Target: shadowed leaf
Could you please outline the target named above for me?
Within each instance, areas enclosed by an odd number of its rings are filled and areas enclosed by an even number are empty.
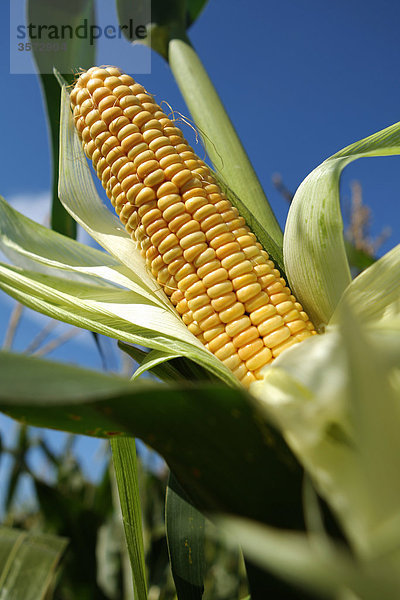
[[[178,480],[200,509],[219,510],[248,516],[285,527],[302,526],[301,503],[301,471],[280,436],[272,427],[265,425],[261,428],[253,412],[249,397],[245,389],[207,384],[166,385],[135,382],[46,361],[2,353],[0,364],[0,408],[8,415],[34,425],[60,429],[82,434],[108,438],[118,435],[132,435],[142,439],[165,457]]]

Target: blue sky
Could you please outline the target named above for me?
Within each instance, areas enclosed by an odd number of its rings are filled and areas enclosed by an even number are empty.
[[[399,41],[400,3],[396,0],[347,0],[326,1],[272,0],[211,0],[202,15],[190,31],[190,37],[224,102],[282,226],[289,208],[273,187],[272,174],[279,172],[290,189],[294,190],[314,167],[342,147],[400,120],[400,46]],[[23,198],[31,207],[30,214],[42,219],[45,198],[50,188],[50,158],[47,129],[38,79],[32,75],[9,75],[9,5],[4,0],[0,5],[0,65],[3,85],[0,97],[0,111],[2,140],[0,193],[7,199]],[[361,181],[365,201],[373,211],[372,233],[378,234],[386,225],[392,226],[392,235],[381,251],[386,251],[399,242],[400,205],[399,157],[358,161],[346,169],[341,184],[342,198],[350,197],[349,183],[355,178]],[[151,74],[136,77],[159,101],[166,100],[177,112],[188,113],[167,64],[154,53],[151,58]],[[50,356],[99,368],[100,362],[90,339],[81,336]],[[129,72],[138,51],[122,40],[115,43],[112,55],[101,45],[98,63],[115,63]],[[26,320],[15,347],[19,351],[41,325],[35,318]],[[0,342],[3,338],[12,303],[0,291]],[[107,20],[113,19],[113,3],[108,1],[104,6]],[[191,139],[191,131],[186,127],[185,134]]]

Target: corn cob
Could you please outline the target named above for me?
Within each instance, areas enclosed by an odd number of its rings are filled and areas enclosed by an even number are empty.
[[[207,164],[197,157],[179,130],[141,85],[115,67],[94,67],[80,75],[71,94],[71,102],[76,127],[82,141],[84,152],[91,160],[111,202],[125,227],[137,244],[148,267],[173,304],[190,331],[247,386],[256,379],[261,378],[260,370],[287,348],[314,334],[314,327],[270,259],[237,211],[222,193]]]

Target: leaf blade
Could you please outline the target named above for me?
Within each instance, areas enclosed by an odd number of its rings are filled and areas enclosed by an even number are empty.
[[[200,343],[187,329],[174,312],[163,308],[134,292],[111,287],[107,287],[63,279],[0,264],[0,287],[10,295],[27,306],[46,315],[73,325],[120,340],[163,351],[167,348],[178,355],[187,357],[199,364],[230,385],[240,386],[233,374]]]
[[[170,563],[177,593],[178,600],[201,600],[204,592],[205,560],[205,532],[205,518],[193,505],[190,499],[171,473],[167,489],[165,519],[166,517],[166,531]]]
[[[7,600],[42,600],[53,581],[55,570],[67,545],[67,539],[46,534],[36,534],[0,526],[0,587],[2,599]]]
[[[125,534],[130,560],[135,591],[135,597],[139,600],[147,600],[147,586],[146,581],[143,536],[137,467],[135,442],[133,438],[116,438],[111,440],[112,457],[116,476]]]
[[[350,283],[351,279],[343,235],[343,225],[339,200],[339,182],[341,173],[345,166],[358,158],[400,154],[400,122],[391,126],[345,148],[326,160],[311,173],[298,188],[288,214],[284,238],[284,258],[286,270],[292,291],[305,308],[316,326],[327,324],[333,313],[343,292]]]
[[[201,510],[221,510],[260,519],[277,525],[302,527],[301,497],[301,471],[280,436],[273,427],[265,424],[261,429],[245,390],[216,384],[165,385],[150,383],[131,383],[123,379],[38,359],[3,353],[0,356],[0,410],[13,417],[37,425],[67,430],[71,432],[110,438],[118,434],[138,437],[150,445],[166,459],[178,480]],[[295,497],[300,498],[298,503],[292,502]]]

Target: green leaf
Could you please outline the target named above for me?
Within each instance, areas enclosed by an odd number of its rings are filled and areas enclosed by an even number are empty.
[[[170,360],[179,356],[175,353],[157,350],[153,350],[146,354],[142,361],[140,365],[136,370],[133,376],[132,375],[132,380],[137,379],[141,374],[145,372],[153,369],[159,365]]]
[[[149,370],[162,381],[168,382],[169,381],[177,381],[186,379],[180,372],[178,369],[171,365],[171,361],[165,362],[160,361],[154,364],[149,368],[148,363],[152,362],[151,354],[158,351],[146,351],[120,341],[118,343],[119,348],[130,356],[135,361],[141,365],[147,362],[147,369]],[[163,352],[159,350],[161,356]],[[169,356],[166,352],[164,356]]]
[[[167,59],[168,55],[168,42],[175,37],[185,37],[187,29],[196,21],[208,0],[171,0],[167,3],[162,0],[135,0],[116,0],[117,9],[120,26],[124,34],[130,42],[134,41],[145,44]],[[146,28],[147,37],[143,38],[130,38],[130,28],[125,26],[130,22],[143,24]]]
[[[143,542],[143,536],[140,501],[138,483],[135,441],[131,438],[120,438],[111,439],[111,446],[121,508],[125,534],[132,571],[133,582],[135,590],[135,597],[138,600],[147,600],[147,590],[145,570],[145,562]]]
[[[164,456],[175,475],[199,509],[219,510],[261,519],[279,526],[301,527],[302,519],[300,498],[301,490],[301,472],[279,434],[266,423],[260,427],[246,390],[214,384],[167,385],[133,382],[47,361],[5,353],[0,353],[0,409],[10,416],[33,425],[55,428],[98,437],[113,437],[118,434],[139,437]]]
[[[163,381],[189,381],[187,380],[205,381],[209,380],[218,381],[212,373],[194,362],[185,356],[180,356],[169,351],[153,350],[147,352],[135,347],[119,342],[118,346],[140,364],[131,379],[134,380],[147,371],[151,372]]]
[[[398,407],[400,398],[400,383],[399,370],[400,360],[399,329],[377,325],[361,327],[355,315],[348,306],[343,308],[339,327],[329,327],[326,333],[303,342],[301,347],[288,350],[266,371],[264,381],[252,385],[252,391],[259,399],[260,410],[268,421],[273,420],[309,474],[318,492],[330,506],[338,518],[352,545],[363,556],[389,552],[400,534],[399,498],[400,494],[400,447],[398,434],[400,419]]]
[[[0,249],[11,261],[21,267],[44,274],[53,275],[100,286],[110,287],[109,282],[132,290],[154,301],[155,297],[142,286],[135,283],[135,276],[132,271],[108,254],[84,245],[39,224],[24,216],[14,209],[0,196]]]
[[[331,544],[327,546],[325,536],[321,539],[318,535],[278,530],[264,526],[260,523],[234,518],[221,517],[217,522],[230,538],[241,545],[245,553],[261,567],[274,573],[289,583],[314,593],[316,598],[361,598],[365,600],[390,599],[397,598],[400,592],[400,579],[398,573],[388,563],[387,557],[380,563],[370,564],[356,561],[342,548]]]
[[[204,553],[205,537],[205,518],[193,505],[190,499],[172,475],[170,475],[166,500],[166,531],[171,568],[174,579],[178,600],[201,600],[204,590],[204,579],[206,566]]]
[[[130,42],[135,41],[142,43],[156,51],[167,60],[168,44],[171,35],[185,35],[185,0],[170,0],[167,4],[161,0],[137,0],[133,2],[130,0],[116,0],[117,12],[120,25],[124,34]],[[145,24],[146,30],[146,37],[141,39],[131,38],[129,34],[129,28],[123,27],[131,20],[135,23]]]
[[[344,241],[346,252],[347,258],[352,272],[356,270],[358,274],[371,265],[376,261],[376,257],[372,256],[363,250],[355,247],[354,245],[345,239]]]
[[[391,322],[394,317],[400,318],[400,245],[398,245],[355,278],[346,289],[330,322],[337,323],[344,306],[350,306],[353,313],[363,322],[386,321]]]
[[[366,502],[352,507],[354,511],[359,510],[360,528],[354,527],[353,535],[357,540],[358,544],[367,555],[374,556],[392,551],[397,552],[400,529],[400,513],[399,509],[400,487],[400,442],[399,438],[400,414],[398,406],[400,399],[400,381],[396,384],[393,380],[400,367],[400,348],[398,334],[391,335],[397,340],[397,348],[391,348],[385,343],[383,350],[378,351],[377,332],[372,335],[362,330],[358,319],[350,309],[344,305],[340,321],[341,334],[350,374],[347,391],[350,418],[354,432],[354,443],[357,449],[360,477]],[[353,523],[346,523],[348,530],[352,527]],[[397,294],[397,308],[399,308],[399,294]],[[377,414],[377,404],[379,400],[379,414]],[[399,258],[400,245],[396,256]],[[388,527],[388,523],[392,522],[392,527]]]
[[[305,179],[298,189],[290,208],[284,236],[284,256],[286,271],[292,291],[302,304],[316,326],[328,323],[342,294],[351,281],[349,266],[346,255],[339,198],[339,182],[341,173],[345,166],[358,158],[400,154],[400,122],[347,147],[326,160]]]
[[[58,195],[59,155],[59,121],[57,117],[60,98],[60,89],[58,84],[52,75],[44,73],[40,75],[46,110],[51,146],[51,164],[52,172],[51,187],[52,191],[51,218],[51,227],[56,231],[71,238],[76,238],[77,232],[77,225],[73,218],[67,213],[60,202]],[[73,84],[73,76],[67,76],[69,83]]]
[[[145,370],[149,370],[162,381],[166,382],[173,381],[189,381],[187,380],[206,381],[208,380],[217,381],[219,380],[209,371],[189,359],[185,356],[181,356],[174,358],[170,352],[157,350],[149,351],[145,351],[134,346],[129,345],[122,342],[118,342],[120,349],[127,353],[134,360],[139,363],[140,367],[135,373],[133,379],[134,379]]]
[[[98,286],[95,277],[92,283],[64,279],[50,275],[46,275],[13,267],[0,263],[0,288],[23,304],[48,316],[85,329],[130,343],[134,343],[163,351],[167,348],[176,355],[185,356],[200,364],[230,385],[240,386],[233,374],[200,343],[188,330],[172,309],[168,311],[135,292],[113,287]]]
[[[74,35],[67,43],[56,45],[46,30],[42,27],[39,40],[35,36],[32,40],[32,50],[41,82],[47,113],[50,135],[53,163],[53,178],[52,211],[51,220],[53,229],[70,237],[76,237],[76,223],[65,211],[59,201],[57,189],[58,183],[59,127],[58,109],[60,98],[60,89],[53,75],[53,67],[57,68],[65,77],[70,85],[74,79],[74,72],[79,68],[88,68],[95,64],[95,45],[89,43],[89,39]],[[90,27],[95,21],[93,0],[75,0],[67,4],[50,0],[28,0],[27,8],[28,22],[37,26],[49,25],[61,27],[73,27],[74,29],[86,19]],[[48,43],[49,48],[43,52],[43,47]]]
[[[187,27],[190,27],[196,20],[204,9],[208,1],[209,0],[186,0]]]
[[[46,594],[53,584],[56,568],[67,545],[66,539],[50,535],[30,533],[1,526],[0,531],[0,593],[2,600],[43,600]]]

